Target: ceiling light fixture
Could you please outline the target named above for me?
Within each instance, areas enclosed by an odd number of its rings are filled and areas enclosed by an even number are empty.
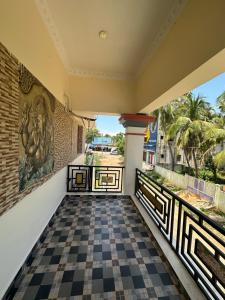
[[[103,40],[107,38],[108,36],[108,35],[107,31],[102,30],[100,31],[99,32],[99,38],[103,39]]]

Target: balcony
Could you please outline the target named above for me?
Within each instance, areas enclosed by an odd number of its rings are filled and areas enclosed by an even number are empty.
[[[176,277],[171,274],[170,268],[162,252],[155,241],[151,233],[143,221],[137,209],[130,198],[125,196],[89,196],[69,196],[65,198],[62,204],[58,209],[51,223],[39,244],[30,258],[30,265],[27,269],[15,295],[14,299],[67,299],[76,297],[72,299],[147,299],[151,298],[164,299],[182,299],[182,291],[179,291]]]
[[[14,282],[7,299],[61,299],[72,297],[76,299],[186,299],[205,299],[190,280],[191,276],[208,299],[223,299],[225,280],[224,274],[225,244],[223,239],[225,231],[203,214],[170,191],[153,180],[140,170],[136,169],[135,196],[127,196],[122,193],[123,179],[123,167],[68,165],[67,195],[61,203],[42,235],[39,241],[33,249],[20,273]],[[184,289],[187,282],[192,287],[193,291]],[[167,247],[162,247],[161,239],[168,242]],[[190,278],[185,274],[185,269],[190,273]],[[183,282],[182,276],[188,277]],[[183,269],[178,266],[180,261]],[[178,269],[184,273],[180,275]]]
[[[146,299],[224,299],[225,287],[225,259],[224,230],[187,203],[149,178],[141,172],[145,127],[155,119],[149,113],[225,71],[225,1],[195,0],[142,1],[134,0],[115,1],[95,0],[91,1],[29,0],[12,1],[2,0],[0,6],[0,231],[0,298],[5,299]],[[83,165],[82,157],[85,150],[85,129],[93,128],[97,114],[118,115],[125,128],[125,168],[101,166],[89,167]]]

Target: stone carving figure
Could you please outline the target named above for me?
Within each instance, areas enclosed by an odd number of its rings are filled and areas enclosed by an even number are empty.
[[[51,118],[51,114],[47,99],[42,95],[37,95],[30,103],[25,103],[22,112],[22,117],[20,129],[21,140],[25,155],[25,162],[23,175],[22,182],[26,182],[36,175],[47,161],[49,157],[51,151],[51,147],[53,142],[53,126]]]

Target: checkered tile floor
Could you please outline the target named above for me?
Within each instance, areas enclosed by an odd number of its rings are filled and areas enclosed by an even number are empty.
[[[168,266],[161,252],[157,247],[151,233],[147,230],[131,200],[126,197],[115,198],[111,197],[102,198],[86,196],[76,197],[70,196],[64,201],[64,205],[59,207],[57,214],[53,219],[53,225],[48,228],[46,238],[37,248],[34,255],[34,260],[23,276],[14,299],[94,299],[152,299],[170,300],[185,299],[177,289],[174,278],[168,270]]]

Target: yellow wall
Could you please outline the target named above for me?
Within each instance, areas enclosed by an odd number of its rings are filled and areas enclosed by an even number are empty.
[[[162,105],[189,90],[219,74],[219,72],[225,71],[225,61],[221,61],[224,68],[214,69],[213,72],[205,73],[205,67],[202,72],[198,72],[198,79],[196,82],[196,77],[192,81],[189,76],[185,82],[184,78],[187,76],[220,51],[225,48],[225,0],[189,0],[183,11],[161,45],[155,52],[145,69],[143,73],[139,78],[137,82],[137,94],[136,109],[137,111],[145,109],[145,111],[150,109],[149,107],[158,106],[148,104],[156,100],[161,96],[160,102],[158,100],[158,105]],[[172,93],[167,93],[170,89],[181,81],[183,80],[183,88],[179,89],[174,89]],[[166,97],[162,96],[164,92]]]

